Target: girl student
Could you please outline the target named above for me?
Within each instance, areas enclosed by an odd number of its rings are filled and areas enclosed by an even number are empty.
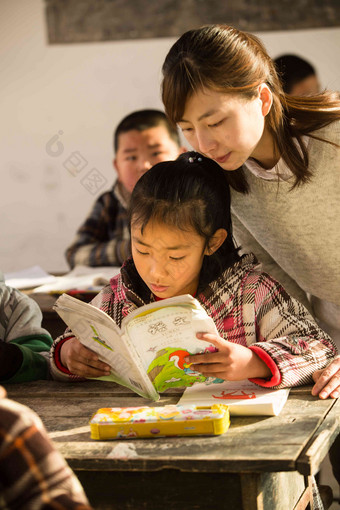
[[[340,207],[340,102],[338,93],[327,92],[311,97],[293,97],[284,93],[273,62],[258,37],[226,25],[209,25],[184,33],[170,49],[163,65],[162,97],[168,117],[181,128],[185,137],[194,149],[217,162],[225,172],[231,187],[231,203],[235,239],[244,251],[254,253],[264,269],[282,283],[288,292],[310,309],[321,325],[340,345],[340,231],[339,227]],[[340,396],[340,357],[324,371],[314,373],[315,386],[311,392],[323,398]]]
[[[277,281],[261,271],[252,253],[240,256],[233,241],[230,211],[230,195],[225,173],[215,162],[195,152],[190,152],[180,156],[177,160],[157,164],[140,178],[132,194],[130,205],[130,220],[132,257],[125,262],[120,272],[96,297],[91,303],[109,314],[120,327],[123,318],[133,310],[149,302],[188,293],[196,297],[216,324],[220,336],[202,333],[197,336],[210,342],[217,348],[217,352],[188,357],[196,370],[205,375],[232,380],[250,379],[261,386],[278,388],[311,383],[313,372],[326,366],[336,353],[336,349],[330,338],[318,326],[305,307],[289,295]],[[84,347],[69,331],[53,342],[52,369],[56,379],[104,376],[109,370],[108,365],[99,361],[97,355]]]

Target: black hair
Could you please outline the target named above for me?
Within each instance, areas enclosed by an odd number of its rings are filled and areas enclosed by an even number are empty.
[[[120,134],[133,130],[136,130],[140,132],[154,127],[163,126],[166,128],[171,139],[180,147],[180,139],[177,127],[172,124],[167,117],[164,112],[154,109],[146,109],[133,112],[122,119],[114,131],[113,140],[114,151],[117,152],[119,143],[119,138]]]
[[[292,89],[296,84],[310,76],[316,75],[316,71],[314,67],[307,61],[296,55],[290,54],[286,54],[278,57],[274,60],[275,65],[278,73],[281,80],[282,86],[285,93],[290,94]]]
[[[176,160],[158,163],[145,173],[138,181],[132,193],[129,211],[129,224],[135,224],[141,227],[141,233],[151,219],[185,231],[193,228],[196,233],[205,239],[205,247],[208,246],[215,232],[221,228],[227,230],[227,236],[220,248],[211,255],[204,257],[203,268],[201,275],[200,286],[205,285],[219,276],[223,270],[230,266],[240,258],[233,240],[230,204],[230,192],[225,171],[214,161],[196,152],[192,151],[180,155]]]

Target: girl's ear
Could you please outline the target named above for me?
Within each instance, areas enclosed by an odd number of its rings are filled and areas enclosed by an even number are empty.
[[[262,104],[262,108],[261,106],[263,116],[265,117],[269,112],[271,108],[272,102],[272,93],[270,89],[266,83],[262,83],[259,88],[259,98]]]
[[[218,250],[223,243],[227,237],[227,232],[225,229],[219,228],[214,234],[210,240],[209,243],[204,252],[204,254],[209,256],[211,255]]]

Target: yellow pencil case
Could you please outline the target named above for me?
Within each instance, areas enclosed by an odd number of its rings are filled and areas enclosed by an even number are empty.
[[[207,435],[218,435],[226,432],[230,424],[229,411],[228,406],[221,404],[215,404],[211,406],[181,405],[168,405],[161,407],[132,407],[100,408],[90,419],[91,439],[124,439],[150,437]]]

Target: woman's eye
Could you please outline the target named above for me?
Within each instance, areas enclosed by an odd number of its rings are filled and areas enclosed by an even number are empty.
[[[184,259],[184,256],[180,257],[170,257],[170,259],[175,261],[179,261]]]
[[[148,255],[148,252],[143,252],[139,250],[136,248],[137,253],[141,255]]]
[[[223,121],[222,120],[218,122],[213,124],[211,124],[208,126],[213,128],[219,126]]]

